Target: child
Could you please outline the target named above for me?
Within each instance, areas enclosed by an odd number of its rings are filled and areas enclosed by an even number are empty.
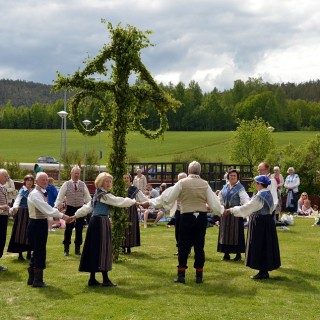
[[[309,199],[305,199],[302,206],[301,211],[301,215],[306,216],[311,216],[312,214],[311,201]]]
[[[313,208],[312,213],[312,217],[313,215],[315,219],[315,223],[311,226],[320,226],[320,220],[319,209],[318,205],[314,205]]]

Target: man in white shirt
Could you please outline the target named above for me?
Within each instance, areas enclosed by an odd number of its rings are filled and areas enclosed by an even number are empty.
[[[48,226],[47,221],[48,217],[59,218],[63,218],[66,222],[69,217],[62,213],[57,209],[50,206],[47,202],[47,195],[46,188],[48,184],[48,175],[44,172],[38,172],[36,178],[36,186],[29,195],[28,198],[29,222],[27,231],[28,239],[31,245],[32,255],[30,261],[30,266],[28,269],[29,276],[27,284],[36,287],[45,287],[46,285],[43,281],[43,271],[46,267],[46,246],[48,234]]]
[[[73,216],[77,210],[90,201],[91,199],[90,193],[85,183],[82,181],[80,179],[81,170],[79,166],[74,166],[71,171],[71,179],[63,183],[62,187],[60,189],[54,206],[60,210],[63,206],[66,200],[66,216]],[[75,244],[75,254],[80,255],[80,247],[83,241],[82,235],[84,223],[84,218],[80,218],[75,222],[67,224],[65,229],[63,242],[64,246],[64,255],[69,257],[69,247],[71,243],[71,239],[73,228],[75,228],[75,233],[76,233],[74,242]]]
[[[179,230],[178,265],[178,277],[174,281],[180,283],[185,283],[185,271],[188,267],[187,264],[188,256],[192,246],[194,247],[195,256],[194,267],[196,270],[196,283],[203,283],[203,270],[205,259],[204,247],[207,224],[207,206],[215,214],[221,215],[224,211],[224,207],[221,205],[217,196],[212,190],[207,181],[200,178],[201,166],[199,162],[194,161],[189,164],[187,177],[178,181],[173,187],[169,188],[160,196],[142,204],[145,207],[150,205],[156,208],[164,206],[164,207],[173,206],[176,200],[180,199],[180,225]]]

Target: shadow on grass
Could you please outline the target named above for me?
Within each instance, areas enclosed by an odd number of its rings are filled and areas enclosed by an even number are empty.
[[[31,286],[29,287],[33,290],[36,290],[38,294],[39,293],[40,293],[46,297],[44,298],[47,298],[51,300],[57,299],[68,300],[73,298],[73,295],[67,292],[67,291],[53,285],[50,285],[50,278],[48,282],[47,283],[45,278],[44,280],[46,282],[47,286],[43,288],[34,288]]]
[[[284,275],[272,277],[270,280],[272,283],[277,285],[281,287],[285,287],[293,292],[304,292],[320,294],[320,279],[314,274],[306,272],[301,270],[284,268],[279,268],[281,269],[276,270]]]
[[[0,281],[1,283],[5,281],[24,281],[24,278],[16,271],[12,271],[9,269],[6,271],[0,271]],[[25,281],[27,281],[27,270],[26,273]]]

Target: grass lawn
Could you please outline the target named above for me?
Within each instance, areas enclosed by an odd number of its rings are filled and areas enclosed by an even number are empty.
[[[97,320],[104,319],[239,319],[300,319],[319,319],[320,277],[319,264],[320,248],[319,244],[320,228],[312,227],[313,219],[297,218],[289,231],[278,230],[282,264],[281,268],[270,273],[270,280],[254,281],[249,277],[257,272],[246,267],[243,262],[220,261],[222,254],[216,252],[218,231],[217,227],[208,228],[206,240],[206,260],[203,284],[196,284],[194,278],[193,257],[189,258],[189,267],[186,278],[186,285],[171,282],[176,274],[177,258],[172,254],[176,252],[173,228],[166,228],[166,224],[162,223],[156,228],[141,229],[142,247],[134,248],[132,255],[122,255],[119,263],[113,265],[113,269],[110,273],[110,279],[118,284],[117,288],[87,287],[88,274],[78,272],[79,257],[74,255],[72,249],[70,257],[63,257],[63,229],[49,234],[47,249],[47,268],[43,275],[49,287],[43,288],[33,288],[26,285],[28,262],[18,262],[16,255],[7,253],[0,259],[0,264],[8,266],[9,270],[0,274],[0,319],[93,319]],[[8,229],[7,241],[11,232],[12,221]],[[96,279],[102,280],[99,274]]]
[[[147,139],[137,132],[129,132],[127,142],[127,151],[129,162],[172,162],[178,154],[183,157],[192,159],[196,155],[200,155],[212,162],[219,162],[230,163],[229,149],[229,145],[233,132],[228,131],[182,132],[173,132],[169,131],[164,134],[164,139],[152,140]],[[12,130],[0,129],[0,158],[6,161],[13,161],[33,163],[36,162],[39,156],[52,156],[59,159],[60,153],[60,130]],[[274,132],[273,136],[278,146],[282,146],[291,142],[296,148],[307,141],[314,138],[318,132],[302,131],[297,132]],[[87,152],[94,150],[98,153],[101,149],[103,157],[100,164],[105,165],[109,156],[111,147],[111,139],[108,132],[102,132],[99,140],[99,135],[94,137],[87,137]],[[67,151],[78,150],[82,155],[84,152],[85,139],[80,133],[73,130],[67,130]]]

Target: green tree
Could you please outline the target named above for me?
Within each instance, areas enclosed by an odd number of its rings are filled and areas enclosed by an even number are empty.
[[[299,189],[308,193],[309,194],[320,194],[320,170],[319,172],[320,164],[320,134],[317,134],[314,138],[298,148],[290,144],[283,147],[281,152],[282,158],[282,167],[285,171],[289,167],[294,167],[296,172],[300,178],[300,184]]]
[[[269,151],[273,150],[275,147],[275,143],[271,133],[268,128],[269,124],[260,118],[261,119],[256,118],[250,121],[245,120],[241,120],[232,138],[231,143],[231,159],[236,162],[245,164],[256,165],[265,159]]]
[[[153,139],[161,137],[169,125],[166,114],[169,110],[179,107],[179,103],[175,100],[157,84],[141,61],[141,50],[151,45],[148,38],[149,31],[143,32],[132,26],[128,25],[124,29],[120,24],[115,28],[108,22],[111,44],[104,45],[99,54],[94,58],[87,60],[83,71],[78,70],[72,75],[65,77],[58,73],[58,77],[55,81],[54,90],[64,89],[77,91],[70,101],[70,116],[76,129],[87,135],[95,135],[102,130],[110,130],[112,141],[109,163],[111,172],[114,177],[114,194],[125,196],[123,176],[126,172],[127,143],[126,138],[129,130],[137,130],[148,138]],[[126,223],[126,217],[123,210],[116,210],[112,211],[113,230],[113,260],[118,260]],[[83,112],[88,102],[93,100],[100,106],[101,119],[87,132],[81,121]],[[155,108],[159,116],[159,128],[154,131],[148,130],[142,125],[142,121],[147,115],[141,111],[145,105],[151,103]],[[129,80],[135,74],[139,80],[136,85],[130,85]],[[112,71],[109,75],[109,67]],[[95,78],[98,74],[101,78]]]
[[[4,128],[11,129],[15,129],[17,124],[16,118],[17,112],[16,114],[16,110],[12,105],[10,101],[8,101],[8,102],[3,110],[3,124]]]
[[[33,129],[46,129],[48,124],[48,115],[46,105],[40,104],[41,103],[37,103],[33,105],[32,105],[30,109],[30,128]]]

